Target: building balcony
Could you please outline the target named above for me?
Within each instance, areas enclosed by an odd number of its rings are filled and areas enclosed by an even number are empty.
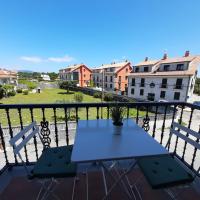
[[[168,84],[160,84],[160,88],[164,88],[162,89],[167,88],[168,88]]]
[[[14,156],[13,150],[8,141],[28,124],[32,121],[36,121],[40,131],[43,132],[44,138],[51,138],[47,140],[50,147],[56,147],[74,144],[74,140],[76,131],[77,123],[81,120],[94,120],[94,116],[96,120],[110,118],[110,108],[117,105],[114,103],[86,103],[52,104],[30,104],[8,105],[0,105],[1,114],[0,121],[1,125],[0,132],[0,199],[4,200],[15,199],[36,199],[40,186],[37,180],[28,180],[26,176],[20,160]],[[182,102],[137,102],[131,103],[123,102],[117,104],[126,109],[124,118],[130,118],[147,132],[154,139],[164,146],[169,137],[170,129],[172,122],[178,122],[191,129],[198,132],[199,128],[200,106]],[[110,186],[111,184],[111,177],[107,176],[105,181],[102,177],[102,171],[96,164],[81,164],[78,168],[78,175],[79,180],[76,186],[74,199],[78,200],[87,199],[102,199],[105,194],[104,181]],[[197,174],[197,182],[192,186],[186,189],[180,194],[179,199],[183,200],[190,199],[200,199],[199,178],[200,174],[197,170],[200,164],[200,150],[194,148],[180,140],[172,142],[172,148],[176,158],[195,173]],[[151,189],[140,169],[137,167],[127,175],[132,184],[137,177],[141,177],[142,181],[139,189],[143,199],[153,199],[157,200],[170,199],[164,191],[159,191]],[[24,150],[22,155],[30,170],[43,151],[42,145],[37,137],[29,142]],[[73,178],[64,178],[54,190],[60,199],[65,199],[72,196]],[[110,195],[109,200],[128,199],[119,186],[117,186]],[[126,167],[128,160],[120,161],[122,166]],[[49,122],[47,127],[41,122]],[[87,169],[87,176],[85,173]],[[94,115],[90,115],[92,112]]]
[[[174,85],[174,89],[183,89],[183,85]]]
[[[140,87],[145,87],[145,84],[144,83],[140,83]]]

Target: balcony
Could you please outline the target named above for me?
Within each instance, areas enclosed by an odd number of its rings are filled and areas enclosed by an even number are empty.
[[[183,89],[183,85],[174,85],[174,89]]]
[[[36,121],[40,130],[47,134],[48,130],[50,134],[44,135],[50,138],[48,145],[52,147],[74,144],[74,138],[76,130],[76,125],[79,120],[91,120],[90,112],[96,112],[96,120],[103,119],[108,119],[110,116],[110,107],[116,105],[116,103],[84,103],[76,104],[36,104],[4,105],[0,105],[1,114],[0,145],[0,199],[28,199],[32,198],[35,199],[39,190],[39,186],[37,180],[28,180],[25,175],[22,165],[19,159],[14,156],[12,147],[9,144],[9,139],[32,121]],[[172,122],[175,121],[200,133],[199,127],[200,107],[192,104],[180,102],[162,102],[158,103],[150,102],[138,102],[136,103],[117,103],[121,106],[126,108],[126,118],[130,118],[133,120],[157,141],[164,146],[169,136],[170,127]],[[76,187],[75,195],[75,199],[86,199],[87,195],[86,188],[88,182],[89,199],[102,199],[105,193],[102,176],[102,172],[97,165],[88,164],[88,165],[83,164],[78,167],[78,174],[79,180]],[[197,169],[200,164],[200,158],[199,160],[200,151],[181,141],[174,141],[174,151],[177,158],[197,174]],[[42,146],[38,139],[36,138],[28,144],[24,150],[23,156],[30,168],[36,162],[42,151]],[[152,190],[144,178],[140,189],[143,199],[169,199],[165,192]],[[62,180],[54,192],[62,199],[68,197],[72,192],[72,179],[68,178]],[[193,187],[187,189],[178,199],[200,199],[200,190],[197,182]],[[111,193],[110,199],[127,199],[119,186]],[[128,175],[130,180],[134,180],[137,176],[142,174],[138,167]],[[44,127],[41,122],[49,121],[49,127]],[[111,182],[110,177],[106,177],[106,183],[110,186]],[[89,169],[88,178],[84,173],[86,169]],[[127,161],[123,160],[122,165],[126,166]],[[52,113],[52,117],[49,117],[48,113]]]
[[[161,83],[160,88],[168,88],[168,85],[166,84],[162,84]]]
[[[140,87],[145,87],[145,83],[140,83]]]

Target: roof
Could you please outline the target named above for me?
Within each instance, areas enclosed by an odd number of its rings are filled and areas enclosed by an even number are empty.
[[[193,75],[194,73],[187,70],[188,71],[172,71],[164,72],[148,73],[130,73],[131,76],[186,76]]]
[[[187,76],[194,75],[196,73],[197,69],[197,67],[200,63],[200,56],[188,56],[188,57],[170,58],[163,60],[161,60],[153,65],[152,71],[150,72],[144,72],[136,73],[134,72],[129,74],[132,76]],[[157,71],[160,65],[160,64],[169,63],[173,63],[176,62],[189,62],[188,70],[178,71]]]
[[[82,66],[86,67],[87,69],[91,71],[88,67],[83,64],[75,64],[77,65],[72,65],[58,71],[66,70],[65,71],[67,70],[68,72],[72,72],[81,67]]]
[[[162,60],[161,59],[160,64],[172,63],[181,62],[189,62],[193,60],[193,59],[197,57],[198,56],[189,56],[185,57],[182,57],[168,58],[164,60]]]
[[[12,78],[16,78],[17,77],[17,73],[16,72],[4,69],[0,69],[0,77],[3,78],[7,78],[11,77]]]
[[[126,61],[124,62],[115,63],[107,64],[103,64],[102,66],[93,68],[93,70],[98,69],[113,68],[118,68],[123,67],[131,62]]]
[[[157,64],[155,63],[159,62],[159,60],[146,60],[148,61],[143,61],[135,65],[135,66],[139,66],[152,65]]]

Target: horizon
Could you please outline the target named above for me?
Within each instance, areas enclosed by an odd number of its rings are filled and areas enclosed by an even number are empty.
[[[169,57],[182,57],[187,49],[191,55],[196,55],[200,54],[200,43],[199,39],[200,31],[200,27],[195,25],[199,23],[200,15],[198,9],[200,2],[197,0],[192,0],[190,3],[179,0],[163,2],[162,3],[158,0],[149,0],[135,1],[130,0],[122,1],[110,1],[102,0],[101,2],[97,1],[87,0],[83,2],[77,1],[64,1],[54,2],[34,0],[26,2],[23,1],[17,2],[8,1],[1,3],[0,12],[0,22],[2,28],[0,34],[0,68],[4,68],[12,70],[27,70],[39,72],[57,72],[61,69],[71,65],[82,63],[91,68],[97,67],[108,63],[128,60],[134,65],[148,57],[150,60],[161,59],[164,53],[167,52]],[[200,70],[198,70],[198,78],[200,75]]]

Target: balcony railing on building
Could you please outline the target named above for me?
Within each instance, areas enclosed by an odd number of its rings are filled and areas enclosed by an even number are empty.
[[[183,85],[174,85],[174,89],[183,89]]]

